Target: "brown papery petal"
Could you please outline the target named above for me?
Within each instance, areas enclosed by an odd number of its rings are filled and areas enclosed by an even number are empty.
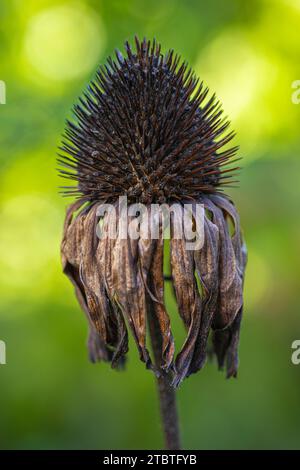
[[[237,376],[238,366],[238,348],[239,342],[240,328],[242,316],[242,307],[231,325],[227,329],[223,330],[218,330],[214,331],[213,336],[213,340],[214,350],[216,354],[218,362],[219,368],[223,369],[226,360],[226,377],[228,378]]]
[[[99,267],[104,277],[105,287],[111,301],[113,301],[115,294],[115,288],[113,278],[112,263],[113,265],[113,255],[115,247],[117,240],[117,232],[118,206],[116,203],[115,206],[116,220],[107,213],[105,215],[103,222],[103,228],[104,234],[99,246],[101,245],[101,249],[99,253],[98,258]],[[114,229],[116,232],[114,237],[112,236]]]
[[[240,327],[243,307],[242,304],[233,322],[224,330],[215,331],[213,335],[213,341],[214,349],[218,359],[219,368],[223,368],[226,362],[226,374],[227,378],[237,376],[238,362],[238,350]],[[225,197],[214,195],[210,197],[222,210],[225,217],[230,217],[234,225],[234,233],[231,239],[236,259],[238,272],[241,279],[241,286],[243,283],[245,270],[247,259],[247,253],[246,246],[243,240],[240,228],[239,216],[232,202]]]
[[[64,224],[63,236],[61,244],[61,254],[63,270],[65,269],[65,265],[67,260],[73,265],[79,268],[80,260],[80,251],[81,241],[84,235],[83,232],[83,221],[86,214],[80,213],[76,215],[76,211],[85,203],[79,200],[72,204],[68,207]]]
[[[214,315],[215,315],[218,297],[219,280],[218,276],[219,256],[219,231],[216,225],[213,223],[205,216],[204,221],[204,244],[202,248],[194,252],[195,266],[202,285],[203,293],[203,298],[202,315],[200,328],[194,355],[192,372],[195,372],[203,367],[206,357],[206,350],[208,337]]]
[[[112,367],[119,366],[128,350],[128,338],[126,326],[121,312],[119,308],[111,303],[106,292],[103,272],[98,263],[97,256],[103,245],[102,240],[99,241],[96,233],[96,229],[98,218],[96,214],[99,207],[93,206],[85,220],[85,235],[82,252],[81,277],[84,285],[88,306],[93,323],[105,344],[112,348],[114,352],[112,359]]]
[[[241,322],[242,318],[243,309],[242,306],[236,317],[234,321],[230,327],[231,335],[230,341],[227,352],[226,369],[226,377],[228,378],[233,377],[237,377],[238,365],[238,351],[240,331]]]
[[[124,361],[124,357],[128,350],[128,335],[126,326],[122,312],[115,300],[114,296],[115,293],[111,286],[110,297],[105,276],[111,269],[111,261],[112,253],[106,251],[108,241],[113,242],[116,240],[108,240],[108,237],[102,236],[98,243],[96,255],[97,267],[97,271],[102,302],[103,310],[109,344],[114,347],[114,352],[112,360],[112,367],[115,367]],[[107,230],[110,223],[108,214],[105,214],[103,222],[103,229]],[[110,274],[110,278],[112,279],[112,275]]]
[[[138,264],[138,240],[133,240],[128,237],[122,240],[122,235],[118,229],[118,234],[114,248],[110,270],[111,268],[110,278],[112,283],[110,295],[113,290],[114,294],[114,299],[118,304],[127,319],[137,345],[139,350],[141,360],[145,362],[148,368],[152,368],[152,363],[146,345],[146,320],[147,316],[145,288],[140,270]]]
[[[183,207],[172,214],[171,221],[171,267],[172,277],[175,293],[180,314],[188,330],[187,337],[183,346],[176,358],[175,366],[176,368],[176,375],[173,382],[173,386],[178,386],[183,379],[190,373],[190,368],[194,353],[195,344],[198,336],[201,319],[201,298],[199,294],[197,284],[194,273],[194,262],[193,251],[186,249],[186,241],[182,230],[182,237],[177,239],[175,237],[179,232],[183,222]]]
[[[244,277],[244,274],[247,261],[247,251],[245,243],[244,243],[241,231],[239,215],[234,205],[227,197],[223,197],[216,195],[212,195],[211,199],[232,219],[234,226],[234,233],[232,237],[232,243],[239,268],[241,272],[241,276]]]
[[[110,362],[112,359],[112,353],[108,347],[103,339],[103,336],[97,331],[91,318],[90,311],[87,304],[84,287],[79,277],[79,272],[74,268],[69,265],[72,269],[65,272],[75,287],[75,291],[77,299],[88,320],[89,324],[89,335],[87,345],[88,347],[90,360],[93,362],[101,361],[102,360]]]
[[[242,289],[242,281],[240,269],[235,254],[228,226],[223,214],[222,210],[213,203],[210,198],[206,197],[205,200],[205,207],[213,213],[213,221],[219,230],[219,281],[219,298],[217,311],[213,323],[213,329],[221,329],[225,328],[231,324],[243,304]]]
[[[172,366],[175,347],[170,325],[170,319],[165,306],[164,299],[164,286],[163,263],[163,252],[164,246],[163,239],[161,213],[152,223],[158,225],[157,230],[159,234],[159,239],[151,239],[150,225],[145,226],[141,225],[139,244],[139,257],[142,275],[145,286],[148,293],[147,302],[151,303],[151,317],[148,321],[156,321],[158,325],[157,331],[160,335],[161,358],[159,359],[160,367],[166,371]],[[148,210],[148,220],[150,220],[150,207]]]
[[[111,353],[106,346],[103,339],[96,330],[92,320],[88,306],[84,287],[80,278],[79,271],[81,249],[80,236],[83,237],[83,227],[85,215],[80,214],[73,220],[74,213],[79,209],[83,202],[77,201],[76,203],[71,205],[68,209],[64,227],[64,234],[61,247],[62,260],[63,270],[73,284],[78,301],[88,320],[90,329],[88,343],[90,358],[93,362],[100,360],[111,361]]]
[[[97,271],[96,252],[98,241],[96,234],[96,229],[97,219],[96,215],[97,209],[97,205],[93,205],[85,219],[83,232],[84,236],[81,241],[80,274],[81,280],[84,286],[88,306],[93,324],[106,343],[108,342],[106,327],[104,316],[107,315],[108,306],[106,300],[103,296],[99,276]]]
[[[227,379],[228,378],[237,376],[238,362],[238,351],[240,327],[242,316],[242,305],[232,324],[231,324],[227,330],[215,331],[213,337],[214,348],[218,359],[219,367],[222,368],[226,360]],[[247,259],[247,252],[245,243],[244,243],[240,228],[239,216],[233,203],[225,197],[214,195],[210,198],[221,208],[226,215],[232,219],[234,226],[234,233],[232,237],[232,242],[239,269],[240,274],[243,284],[245,270]]]
[[[172,278],[179,311],[181,317],[186,327],[190,327],[191,321],[192,311],[194,307],[195,295],[193,283],[194,281],[194,269],[193,252],[186,249],[186,241],[183,235],[180,239],[179,237],[180,233],[183,233],[183,208],[178,205],[175,213],[171,217],[171,229],[170,252],[170,257]],[[177,232],[178,238],[175,238]]]

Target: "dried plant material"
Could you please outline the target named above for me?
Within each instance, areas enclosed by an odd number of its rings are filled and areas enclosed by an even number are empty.
[[[134,337],[141,361],[158,376],[167,376],[173,386],[178,386],[184,378],[201,369],[205,363],[209,335],[212,330],[214,351],[221,368],[226,364],[228,378],[237,374],[239,333],[243,304],[243,284],[246,261],[246,249],[242,238],[238,213],[233,203],[222,191],[231,182],[236,167],[228,167],[238,148],[222,148],[233,138],[233,133],[227,133],[228,123],[222,119],[222,111],[215,97],[209,98],[208,91],[197,79],[185,63],[180,65],[179,57],[170,50],[164,57],[157,42],[136,41],[136,52],[126,43],[126,58],[118,52],[116,60],[108,59],[108,65],[99,69],[96,79],[75,108],[77,123],[68,123],[60,159],[61,175],[76,181],[76,186],[62,188],[65,195],[75,195],[77,200],[67,211],[61,250],[64,271],[74,285],[78,300],[88,319],[90,330],[88,345],[92,361],[108,361],[115,367],[123,367],[128,349],[128,329]],[[162,214],[152,220],[157,237],[153,238],[149,226],[145,228],[138,216],[128,216],[125,228],[117,199],[126,196],[130,208],[136,203],[143,203],[148,217],[153,204],[178,204],[170,220],[170,281],[173,286],[179,313],[186,329],[186,338],[176,354],[169,313],[166,306],[163,265],[164,251],[164,227]],[[194,250],[188,248],[186,234],[179,238],[175,235],[184,223],[184,205],[189,202],[193,205],[200,204],[205,208],[203,223],[204,243]],[[149,346],[149,322],[154,322],[159,348],[154,359]],[[127,231],[136,223],[138,236],[124,238],[123,231]],[[105,204],[111,204],[115,210],[116,218],[101,210]],[[199,223],[197,212],[192,209],[192,222]],[[115,229],[115,238],[109,235],[111,229]],[[234,229],[232,234],[228,222],[233,224]],[[101,224],[102,236],[97,235]]]

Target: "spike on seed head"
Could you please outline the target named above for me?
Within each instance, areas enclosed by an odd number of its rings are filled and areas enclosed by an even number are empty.
[[[233,137],[235,133],[227,132],[229,122],[222,117],[222,108],[214,95],[208,99],[208,90],[195,76],[185,62],[180,64],[180,59],[171,49],[164,56],[157,41],[140,41],[136,38],[134,51],[126,41],[126,57],[116,50],[116,59],[109,58],[106,65],[100,68],[84,95],[74,109],[77,124],[68,121],[59,159],[61,176],[76,181],[78,186],[66,187],[63,191],[65,195],[77,195],[91,201],[115,201],[119,196],[126,195],[129,201],[146,203],[198,198],[200,193],[214,193],[233,182],[231,178],[236,168],[226,167],[237,151],[237,147],[222,149]]]

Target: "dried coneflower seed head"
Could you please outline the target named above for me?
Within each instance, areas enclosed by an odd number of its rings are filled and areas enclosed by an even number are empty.
[[[222,151],[222,147],[232,139],[233,133],[226,133],[229,123],[223,118],[220,105],[214,96],[208,99],[208,90],[198,80],[185,63],[180,64],[180,58],[170,50],[164,57],[159,44],[136,40],[136,52],[126,43],[127,58],[117,52],[115,61],[108,59],[106,67],[102,67],[75,109],[77,124],[68,121],[63,148],[64,154],[59,162],[66,168],[61,170],[61,174],[79,182],[75,188],[65,188],[65,194],[79,194],[91,201],[109,200],[114,202],[120,195],[126,195],[130,201],[146,203],[167,201],[188,198],[197,199],[200,193],[212,193],[222,186],[231,182],[232,169],[223,168],[238,149],[232,148]]]
[[[115,60],[108,59],[106,66],[102,67],[75,109],[77,123],[68,122],[59,162],[62,167],[60,174],[77,182],[76,186],[63,188],[64,194],[77,196],[77,201],[68,208],[62,245],[63,268],[75,287],[78,299],[90,323],[89,349],[92,360],[108,360],[115,366],[122,365],[128,348],[127,324],[132,331],[142,360],[159,374],[169,372],[175,387],[186,377],[200,369],[205,361],[209,332],[213,331],[213,345],[220,367],[227,363],[227,376],[235,376],[237,371],[237,350],[242,307],[242,290],[246,257],[246,253],[241,234],[238,214],[232,202],[222,194],[222,189],[232,182],[232,174],[237,168],[228,167],[238,148],[224,148],[233,137],[233,133],[227,133],[228,122],[222,118],[222,110],[214,96],[208,98],[208,91],[187,66],[171,50],[164,56],[157,42],[136,40],[135,52],[126,42],[126,57],[117,52]],[[124,239],[121,235],[120,222],[117,218],[117,236],[98,238],[96,234],[99,219],[106,228],[112,223],[109,214],[99,215],[99,207],[107,202],[117,207],[118,198],[127,196],[128,203],[143,203],[149,211],[152,203],[178,203],[177,220],[171,218],[170,264],[171,276],[179,312],[187,330],[186,340],[176,357],[170,319],[165,305],[163,261],[164,248],[162,217],[155,220],[159,235],[155,240],[141,229],[137,239]],[[183,216],[183,204],[188,201],[201,204],[205,207],[204,226],[204,245],[200,248],[192,251],[187,248],[185,237],[179,239],[174,236],[175,223]],[[154,365],[147,348],[147,321],[159,337],[160,354]],[[232,234],[229,228],[229,221],[235,226]]]

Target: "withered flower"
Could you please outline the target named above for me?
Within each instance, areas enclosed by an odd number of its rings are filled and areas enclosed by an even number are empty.
[[[232,176],[237,167],[228,166],[234,159],[238,147],[227,147],[234,134],[227,131],[229,123],[223,118],[220,104],[196,78],[193,72],[171,51],[163,56],[159,43],[136,39],[135,51],[126,42],[126,58],[117,51],[115,60],[109,58],[106,65],[100,68],[78,105],[74,109],[78,123],[68,122],[60,159],[61,175],[76,181],[75,187],[64,187],[63,192],[67,195],[76,195],[76,200],[67,211],[62,244],[63,270],[74,285],[79,302],[90,324],[89,349],[91,361],[110,361],[113,367],[123,366],[128,348],[127,324],[133,334],[142,361],[160,377],[167,377],[173,386],[178,386],[182,380],[203,367],[206,358],[208,338],[212,330],[212,346],[220,367],[226,364],[227,377],[236,376],[238,363],[237,354],[243,303],[242,289],[246,259],[246,252],[241,233],[238,214],[233,203],[222,191],[233,182]],[[171,217],[170,274],[167,281],[163,269],[164,245],[162,216],[155,219],[159,236],[152,240],[148,230],[140,229],[138,239],[121,237],[118,203],[119,197],[127,196],[128,204],[142,203],[150,213],[151,204],[178,203],[179,215]],[[184,203],[204,205],[204,245],[195,251],[187,248],[186,237],[178,238],[174,237],[175,225],[182,216]],[[164,297],[164,284],[168,281],[172,282],[179,312],[187,331],[184,344],[176,355],[170,320]],[[105,233],[112,222],[109,212],[98,215],[103,204],[111,204],[116,210],[116,237],[98,237],[99,220]],[[154,359],[150,355],[148,344],[148,328],[153,343]]]

